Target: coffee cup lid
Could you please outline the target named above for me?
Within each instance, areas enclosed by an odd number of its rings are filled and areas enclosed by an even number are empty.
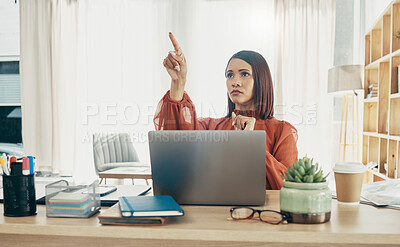
[[[341,173],[361,173],[365,172],[366,168],[365,167],[362,163],[356,162],[338,162],[340,163],[336,163],[334,168],[333,169],[334,172]]]

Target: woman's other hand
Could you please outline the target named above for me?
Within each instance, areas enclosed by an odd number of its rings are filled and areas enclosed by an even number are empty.
[[[254,128],[256,120],[254,117],[250,117],[239,115],[235,116],[237,115],[233,112],[232,113],[232,126],[236,127],[235,128],[235,130],[254,130]]]
[[[170,31],[169,36],[175,51],[170,51],[167,56],[163,61],[163,64],[171,78],[171,84],[170,95],[171,99],[179,101],[182,99],[184,91],[185,83],[186,83],[187,67],[186,60],[183,53],[181,48],[180,48],[179,44],[171,32]]]

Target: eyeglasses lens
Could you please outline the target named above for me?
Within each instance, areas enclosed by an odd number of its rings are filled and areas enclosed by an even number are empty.
[[[248,208],[238,208],[232,211],[232,218],[237,219],[246,219],[250,217],[252,214],[253,212],[254,211]]]
[[[263,211],[262,213],[261,211],[260,219],[263,221],[268,222],[273,224],[277,224],[282,221],[282,215],[276,212],[268,211]]]

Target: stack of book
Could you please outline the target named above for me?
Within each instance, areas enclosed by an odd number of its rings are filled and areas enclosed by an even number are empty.
[[[71,214],[78,215],[84,215],[88,213],[93,205],[93,201],[90,198],[89,194],[79,193],[75,193],[61,192],[49,199],[51,213],[54,215],[67,215]]]
[[[106,225],[161,225],[165,223],[166,217],[175,216],[184,216],[184,211],[171,196],[132,196],[130,197],[120,197],[119,202],[100,214],[98,218],[101,224]]]
[[[366,98],[377,97],[378,95],[378,85],[375,83],[371,83],[368,87],[368,93],[366,97]]]

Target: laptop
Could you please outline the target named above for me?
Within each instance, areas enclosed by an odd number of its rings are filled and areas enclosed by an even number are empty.
[[[265,204],[266,170],[266,136],[265,131],[150,131],[148,135],[150,152],[154,195],[170,195],[180,204],[205,205],[261,205]]]

